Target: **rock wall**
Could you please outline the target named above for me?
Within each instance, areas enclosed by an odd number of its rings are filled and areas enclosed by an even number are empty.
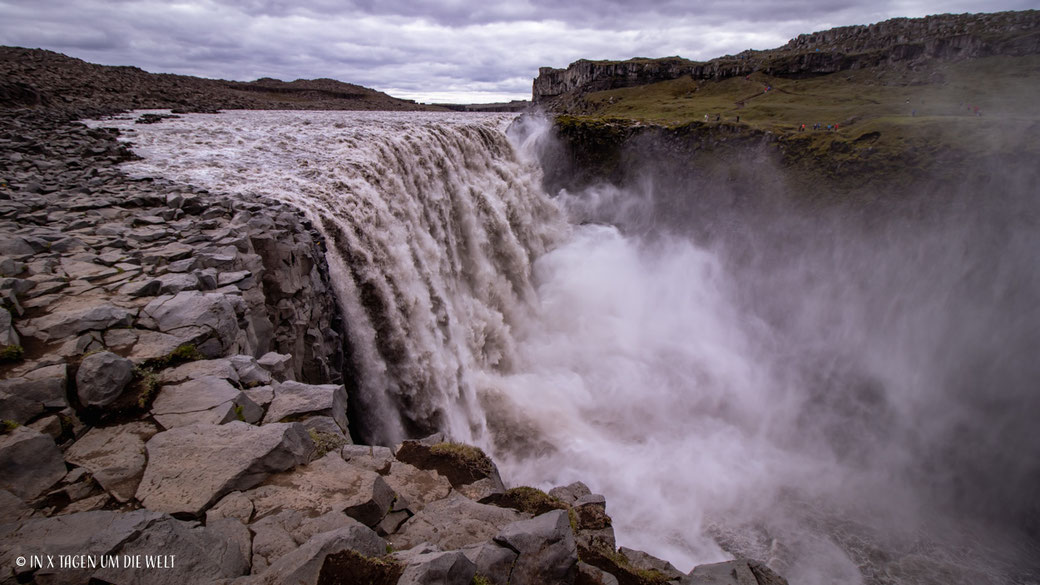
[[[745,51],[735,56],[725,56],[705,62],[696,62],[676,57],[620,61],[599,61],[579,60],[562,69],[542,67],[533,83],[532,93],[534,102],[552,107],[574,95],[669,80],[689,75],[695,79],[723,79],[759,71],[778,76],[819,75],[895,62],[922,59],[953,60],[997,55],[1028,55],[1040,53],[1040,10],[986,14],[940,15],[917,19],[898,18],[866,26],[847,26],[799,36],[780,48],[764,51]]]

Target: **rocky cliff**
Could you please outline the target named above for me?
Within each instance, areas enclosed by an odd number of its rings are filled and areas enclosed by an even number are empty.
[[[1032,55],[1040,52],[1040,12],[1031,10],[988,14],[937,15],[919,19],[898,18],[866,26],[847,26],[799,36],[780,48],[762,51],[745,51],[735,56],[725,56],[705,62],[696,62],[676,57],[653,59],[638,58],[625,61],[576,61],[563,70],[543,66],[534,81],[532,93],[534,102],[556,108],[579,95],[596,91],[647,84],[689,76],[695,79],[719,80],[760,71],[778,77],[818,75],[891,63],[927,59],[951,60],[998,55]]]

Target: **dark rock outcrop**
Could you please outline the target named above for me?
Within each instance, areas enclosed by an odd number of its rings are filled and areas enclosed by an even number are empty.
[[[649,84],[688,76],[698,80],[719,80],[760,71],[779,77],[802,77],[887,64],[926,60],[955,60],[996,55],[1032,55],[1040,53],[1040,10],[986,14],[936,15],[918,19],[898,18],[870,25],[846,26],[799,36],[782,47],[763,51],[747,50],[735,56],[724,56],[705,62],[697,62],[675,57],[653,59],[637,58],[625,61],[601,61],[579,60],[562,69],[542,67],[533,83],[532,96],[534,102],[558,111],[565,111],[569,103],[584,93]]]

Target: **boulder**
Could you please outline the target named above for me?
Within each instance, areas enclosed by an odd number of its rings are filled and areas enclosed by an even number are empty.
[[[315,535],[359,524],[357,521],[339,512],[331,512],[315,517],[310,517],[306,514],[297,510],[284,510],[278,513],[264,518],[250,525],[249,529],[254,535],[252,545],[252,570],[254,574],[261,573],[278,559],[299,547]]]
[[[177,337],[185,342],[201,342],[207,339],[216,339],[222,351],[230,350],[234,345],[238,332],[238,324],[234,308],[224,295],[191,291],[182,291],[173,296],[167,295],[158,297],[144,307],[140,321],[143,326]]]
[[[238,419],[247,422],[256,422],[262,414],[262,409],[225,379],[208,376],[169,386],[163,386],[153,403],[151,412],[156,421],[167,429],[199,423],[214,424],[221,424]]]
[[[436,471],[447,478],[453,487],[457,488],[485,479],[490,479],[492,483],[500,489],[504,488],[496,466],[486,454],[479,448],[458,443],[440,442],[431,445],[423,442],[410,440],[402,443],[395,454],[397,459],[421,469]]]
[[[157,433],[154,426],[145,422],[136,422],[113,427],[92,429],[66,450],[65,457],[68,462],[89,470],[95,479],[103,488],[120,502],[126,502],[134,497],[146,464],[145,449],[145,442]]]
[[[451,550],[488,540],[497,534],[506,526],[525,517],[516,511],[477,503],[453,491],[448,497],[431,503],[405,523],[398,531],[391,543],[398,549],[408,549],[425,542],[435,542],[442,548]]]
[[[237,577],[249,573],[250,533],[244,525],[234,519],[220,519],[203,527],[164,516],[151,524],[119,549],[119,556],[131,556],[162,555],[173,562],[167,569],[126,569],[122,567],[99,569],[93,573],[93,578],[119,585],[180,585],[186,583],[208,583],[217,580]]]
[[[68,407],[66,396],[67,376],[67,367],[63,363],[34,370],[21,377],[0,380],[0,419],[12,420],[21,424],[48,410]]]
[[[340,452],[342,458],[353,466],[371,470],[376,472],[382,475],[388,472],[394,459],[392,451],[386,447],[378,446],[356,445],[345,445]]]
[[[555,510],[531,519],[515,522],[507,526],[493,538],[495,542],[510,548],[518,553],[509,582],[516,585],[556,584],[573,583],[576,573],[578,560],[576,543],[570,527],[567,511]]]
[[[397,560],[405,566],[397,585],[425,585],[434,583],[442,585],[471,585],[477,568],[461,551],[452,551],[448,552],[434,551],[415,553],[411,551],[405,551],[394,555]]]
[[[376,526],[391,507],[396,495],[382,477],[374,472],[348,465],[337,453],[332,452],[291,473],[275,477],[267,484],[249,492],[247,496],[252,500],[257,518],[288,509],[304,511],[315,516],[333,511],[343,513],[369,526]]]
[[[5,308],[0,308],[0,345],[20,345],[20,339],[17,332],[13,326],[13,321],[10,312]]]
[[[451,486],[447,479],[435,472],[423,470],[399,461],[394,461],[391,465],[389,471],[384,474],[384,478],[389,486],[400,496],[408,500],[407,508],[413,513],[419,512],[429,503],[447,497],[451,490]]]
[[[91,511],[45,518],[41,517],[33,518],[17,524],[4,526],[10,530],[0,536],[0,569],[16,568],[15,558],[31,550],[37,554],[60,555],[97,555],[114,554],[121,546],[164,517],[162,514],[146,510],[128,511]],[[41,583],[86,583],[90,578],[79,569],[63,571],[58,567],[38,569],[33,576],[35,581]],[[31,570],[27,565],[15,570],[26,578]]]
[[[76,375],[77,392],[81,405],[89,407],[104,407],[118,399],[126,387],[133,380],[133,365],[131,361],[107,351],[103,351],[88,356],[84,358]]]
[[[548,495],[558,499],[569,505],[574,504],[580,497],[589,495],[592,493],[588,486],[582,482],[578,481],[566,486],[557,486],[548,491]]]
[[[330,556],[349,551],[353,551],[365,557],[377,557],[385,554],[386,542],[365,526],[356,523],[335,530],[315,535],[299,548],[280,557],[265,571],[258,578],[248,581],[252,583],[269,585],[298,584],[315,585],[318,581],[326,560]]]
[[[575,585],[620,585],[617,577],[592,565],[579,561],[577,568],[577,576],[575,581]]]
[[[623,556],[628,559],[629,566],[639,571],[655,572],[658,573],[668,580],[678,580],[686,576],[670,563],[642,551],[625,547],[621,547],[618,551]]]
[[[345,433],[348,428],[346,412],[347,408],[347,395],[343,385],[312,385],[289,381],[274,384],[274,396],[264,419],[264,423],[279,422],[290,417],[299,417],[309,415],[320,415],[331,416]]]
[[[465,547],[461,551],[476,567],[476,573],[483,576],[494,585],[508,585],[513,566],[518,556],[517,552],[507,547],[501,546],[491,541],[487,541]]]
[[[254,357],[245,355],[239,355],[229,358],[237,372],[239,380],[245,386],[250,387],[270,384],[273,380],[270,372],[260,366]]]
[[[292,378],[292,356],[288,354],[281,354],[274,352],[268,352],[262,356],[257,360],[257,364],[269,372],[277,380],[284,380]]]
[[[236,420],[224,425],[199,424],[175,428],[155,435],[146,444],[148,463],[135,497],[147,508],[168,513],[185,513],[198,515],[224,495],[236,490],[246,490],[260,483],[271,474],[287,470],[308,461],[313,450],[313,442],[299,423],[266,425],[259,428]]]
[[[27,427],[20,426],[0,436],[0,487],[27,501],[34,499],[64,477],[67,471],[62,454],[51,437]]]
[[[760,562],[746,559],[736,560],[697,566],[686,576],[680,581],[681,585],[787,585],[787,581]]]

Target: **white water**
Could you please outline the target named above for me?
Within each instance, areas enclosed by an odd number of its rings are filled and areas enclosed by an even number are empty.
[[[950,293],[936,299],[936,290],[956,290],[963,274],[947,270],[962,251],[943,231],[916,236],[911,247],[929,260],[878,267],[908,250],[903,238],[802,249],[782,266],[737,263],[725,247],[707,247],[682,234],[643,234],[603,224],[571,225],[564,219],[619,215],[648,194],[602,189],[552,198],[541,191],[531,144],[511,144],[504,135],[510,115],[242,112],[210,116],[194,115],[146,127],[123,123],[143,160],[129,165],[130,172],[188,182],[218,192],[258,193],[290,201],[306,211],[327,236],[334,277],[350,330],[372,440],[390,444],[411,433],[438,429],[491,450],[510,482],[545,487],[581,480],[606,496],[621,544],[651,551],[684,569],[739,553],[769,561],[795,583],[1007,583],[1017,550],[1030,545],[931,508],[922,465],[955,426],[971,419],[959,397],[944,390],[950,351],[960,359],[966,333],[946,322],[955,310],[982,341],[1000,314]],[[1031,237],[1015,245],[1029,250]]]

